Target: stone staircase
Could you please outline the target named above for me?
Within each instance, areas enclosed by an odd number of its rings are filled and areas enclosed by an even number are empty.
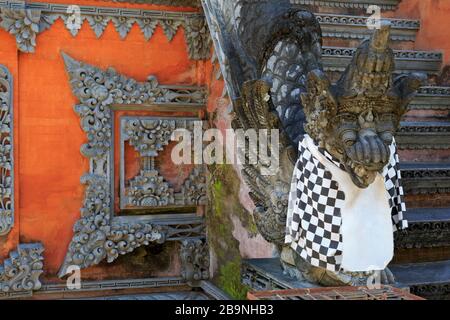
[[[442,66],[442,54],[437,51],[422,51],[414,50],[414,42],[421,23],[417,20],[399,19],[390,19],[392,24],[391,45],[395,51],[396,59],[396,69],[398,73],[419,71],[428,74],[429,84],[421,89],[410,106],[411,110],[402,123],[397,138],[408,211],[407,216],[410,226],[406,232],[397,233],[395,237],[396,254],[391,268],[400,284],[409,286],[413,294],[432,299],[450,299],[450,87],[438,87],[435,80],[440,73]],[[323,53],[324,67],[331,79],[336,80],[349,62],[354,51],[362,39],[372,32],[366,26],[367,17],[366,10],[369,5],[378,5],[385,11],[393,11],[401,0],[290,0],[300,7],[305,7],[315,13],[322,27],[324,40]]]

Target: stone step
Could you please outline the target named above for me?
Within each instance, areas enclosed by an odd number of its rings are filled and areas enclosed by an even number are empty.
[[[304,6],[325,7],[336,9],[366,9],[372,5],[377,5],[383,10],[393,10],[397,7],[401,0],[291,0],[291,3],[298,5]]]
[[[415,122],[409,121],[407,122],[402,122],[396,136],[396,140],[400,149],[411,149],[415,150],[422,149],[437,149],[439,150],[450,149],[450,122],[429,121],[423,122]]]
[[[422,263],[416,263],[396,265],[391,265],[390,269],[394,274],[397,281],[403,285],[409,286],[412,293],[427,299],[450,299],[450,260],[445,261]]]
[[[423,72],[429,75],[435,75],[439,74],[443,58],[442,53],[438,52],[428,51],[396,50],[394,50],[396,61],[396,73],[419,72]],[[350,62],[353,55],[357,48],[343,47],[332,47],[324,46],[322,49],[323,62],[324,70],[330,72],[343,72]]]
[[[409,108],[416,110],[450,110],[450,87],[428,86],[424,86],[419,89],[416,96],[409,105]]]
[[[401,288],[410,287],[412,293],[425,298],[434,299],[449,298],[450,261],[444,261],[442,262],[390,265],[390,268],[394,274],[397,282],[395,286]],[[263,258],[261,259],[249,259],[243,260],[241,274],[243,284],[256,291],[279,290],[299,288],[312,288],[317,286],[305,281],[300,281],[284,273],[281,266],[279,258]]]
[[[400,249],[425,248],[445,247],[450,245],[450,208],[414,208],[412,209],[407,209],[406,215],[409,225],[408,230],[397,232],[395,234],[395,248]]]
[[[437,163],[415,162],[401,162],[400,166],[402,177],[402,182],[405,193],[408,195],[443,193],[450,193],[450,163]]]
[[[358,16],[322,13],[315,13],[317,19],[321,25],[323,37],[328,38],[351,39],[363,39],[368,37],[374,32],[367,27],[368,16]],[[390,21],[392,25],[391,34],[391,40],[398,41],[415,41],[416,35],[420,28],[420,20],[394,19],[385,19]]]

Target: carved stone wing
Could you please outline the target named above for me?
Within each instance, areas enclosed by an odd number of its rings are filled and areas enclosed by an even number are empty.
[[[321,47],[321,34],[320,27],[314,16],[308,11],[292,8],[288,0],[277,1],[265,0],[256,1],[252,0],[202,0],[203,5],[229,95],[233,102],[235,118],[232,124],[234,129],[274,130],[280,129],[279,150],[279,168],[275,175],[263,175],[266,164],[260,161],[256,164],[244,163],[242,172],[250,191],[250,195],[256,206],[254,214],[257,225],[265,240],[281,246],[284,241],[288,197],[293,169],[296,159],[297,146],[304,133],[305,117],[301,101],[301,94],[306,92],[307,74],[312,70],[323,70],[320,63]],[[250,148],[245,153],[247,161],[254,149]],[[268,150],[272,146],[270,140]]]

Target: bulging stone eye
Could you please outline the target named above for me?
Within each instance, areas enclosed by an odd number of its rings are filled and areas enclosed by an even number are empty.
[[[353,140],[346,140],[344,143],[346,147],[350,147],[353,146],[354,142]]]

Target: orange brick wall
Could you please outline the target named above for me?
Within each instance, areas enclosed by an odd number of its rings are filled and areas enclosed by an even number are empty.
[[[444,65],[449,64],[450,62],[450,39],[448,25],[449,27],[450,11],[450,0],[402,0],[395,12],[390,12],[384,15],[386,17],[393,17],[411,19],[416,19],[420,20],[421,26],[420,31],[418,32],[415,44],[415,49],[420,50],[433,50],[442,51],[444,54]]]

